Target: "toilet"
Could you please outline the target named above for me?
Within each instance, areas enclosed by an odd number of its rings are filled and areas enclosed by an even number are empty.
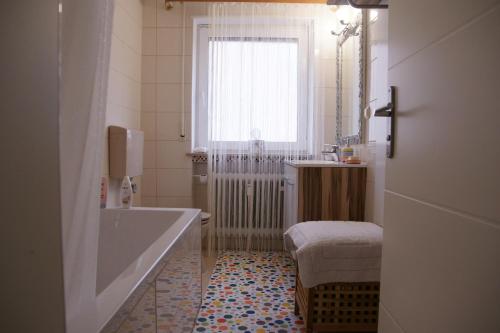
[[[202,245],[202,249],[207,249],[208,247],[208,237],[209,223],[211,215],[210,213],[205,212],[201,212],[201,231]]]
[[[208,239],[209,223],[211,215],[210,213],[205,212],[201,212],[201,242],[202,258],[202,262],[201,267],[202,273],[206,273],[207,269],[208,244]]]

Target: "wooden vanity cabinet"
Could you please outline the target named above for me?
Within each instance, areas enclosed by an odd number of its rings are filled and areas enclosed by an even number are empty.
[[[295,166],[287,164],[285,168],[285,187],[284,218],[285,230],[297,222],[327,220],[364,221],[367,170],[365,166],[348,167],[344,166],[316,166],[312,167],[304,166]]]

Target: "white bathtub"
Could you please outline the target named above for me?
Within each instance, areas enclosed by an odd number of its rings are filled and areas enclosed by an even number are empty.
[[[139,285],[146,283],[152,283],[145,280],[154,280],[162,268],[169,265],[167,259],[172,256],[188,256],[191,263],[195,264],[187,269],[196,270],[201,266],[201,262],[197,265],[197,261],[200,257],[196,256],[201,242],[200,210],[194,209],[145,208],[134,208],[130,209],[101,209],[96,287],[97,314],[100,330],[107,326],[117,312],[132,294]],[[190,238],[188,247],[177,244],[180,239],[186,244],[186,236]],[[198,277],[198,272],[193,272],[189,277],[190,281]],[[199,297],[197,292],[191,297]],[[169,274],[165,269],[163,274]],[[107,329],[104,331],[116,331]]]

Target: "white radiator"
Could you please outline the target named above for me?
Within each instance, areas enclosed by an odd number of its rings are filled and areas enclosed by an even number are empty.
[[[262,250],[280,247],[283,231],[283,174],[240,174],[234,173],[220,174],[214,173],[212,183],[212,209],[215,221],[215,236],[219,249]]]

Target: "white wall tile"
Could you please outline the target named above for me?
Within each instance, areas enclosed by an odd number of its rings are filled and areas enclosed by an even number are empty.
[[[142,54],[145,55],[156,55],[157,41],[157,36],[156,29],[154,28],[143,28],[142,37]]]
[[[182,83],[182,56],[157,56],[157,83]]]
[[[336,115],[336,89],[334,88],[324,88],[324,93],[325,93],[324,97],[325,101],[325,107],[324,111],[325,115],[329,115],[332,116]]]
[[[141,106],[142,112],[151,112],[156,110],[156,84],[150,84],[144,83],[146,84],[142,84],[141,99]]]
[[[142,83],[155,83],[156,81],[156,72],[157,68],[156,63],[156,57],[154,56],[142,56]]]
[[[143,207],[157,207],[157,198],[155,197],[146,196],[142,196],[142,201],[141,203]]]
[[[157,169],[158,177],[158,196],[168,196],[187,197],[191,197],[192,193],[192,169]]]
[[[185,56],[194,54],[193,53],[193,29],[191,28],[186,28],[184,33],[185,35],[184,50],[184,54]]]
[[[157,163],[156,162],[156,150],[157,142],[155,141],[146,141],[144,142],[143,161],[143,167],[146,169],[152,169],[156,168]]]
[[[156,110],[159,112],[181,112],[182,105],[181,101],[182,91],[182,84],[158,84],[156,87]]]
[[[192,72],[193,62],[192,64],[193,59],[192,56],[184,56],[184,77],[183,81],[185,84],[193,82],[192,81]]]
[[[158,200],[158,207],[180,208],[193,208],[193,202],[192,197],[188,196],[190,197],[159,197]]]
[[[324,139],[325,143],[334,144],[336,141],[336,116],[332,116],[328,115],[324,117]]]
[[[182,28],[157,28],[157,55],[182,55]]]
[[[156,170],[154,169],[144,169],[144,170],[142,178],[142,196],[156,197],[157,195],[157,179]]]
[[[327,87],[332,88],[336,87],[336,63],[335,59],[323,59],[319,57],[316,57],[317,64],[316,69],[316,79],[318,87]]]
[[[156,121],[157,121],[155,113],[142,113],[141,116],[141,128],[143,132],[144,130],[144,140],[147,141],[155,141],[156,139]]]
[[[184,111],[186,115],[191,115],[192,111],[192,101],[191,97],[192,87],[191,83],[188,83],[184,84]]]
[[[157,116],[157,139],[162,141],[167,140],[179,140],[180,136],[181,120],[181,113],[159,113]]]
[[[157,141],[157,168],[175,168],[180,169],[182,168],[186,169],[192,167],[191,157],[187,155],[188,150],[190,146],[188,142],[176,141]]]
[[[143,4],[143,26],[146,27],[156,27],[156,0],[142,0]]]

